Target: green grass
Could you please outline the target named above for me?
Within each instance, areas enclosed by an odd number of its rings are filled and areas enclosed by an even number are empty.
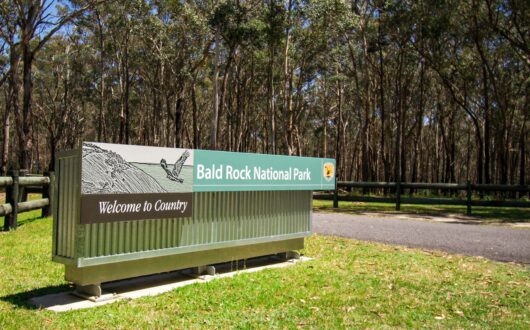
[[[315,211],[348,213],[355,214],[368,213],[413,214],[436,215],[466,215],[466,206],[448,205],[414,205],[402,204],[400,212],[395,210],[395,204],[391,203],[377,203],[349,202],[343,201],[339,202],[339,208],[335,210],[332,206],[332,201],[317,200],[313,200],[313,208]],[[472,216],[490,223],[530,222],[530,209],[509,207],[479,207],[477,206],[472,208]]]
[[[185,287],[158,296],[118,302],[96,308],[59,313],[36,309],[27,304],[28,297],[72,289],[63,279],[63,266],[50,262],[51,250],[51,219],[35,220],[25,219],[17,231],[0,233],[0,329],[64,328],[240,328],[402,328],[486,328],[521,329],[530,327],[530,283],[529,270],[523,266],[494,262],[479,258],[465,257],[315,235],[307,239],[305,254],[316,259],[287,268],[267,270]]]

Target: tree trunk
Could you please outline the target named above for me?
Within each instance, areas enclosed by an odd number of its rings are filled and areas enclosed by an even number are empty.
[[[168,93],[166,93],[165,96],[166,119],[165,140],[165,146],[167,147],[171,147],[171,136],[170,132],[171,128],[171,120],[173,117],[171,113],[172,105],[172,96]],[[175,145],[172,147],[177,147],[176,142],[175,140]]]
[[[175,104],[175,147],[180,148],[181,146],[181,141],[180,137],[182,125],[182,105],[184,100],[179,95]]]
[[[424,63],[423,60],[420,64],[420,88],[419,103],[419,107],[416,118],[416,130],[415,139],[411,169],[412,170],[411,177],[411,182],[417,182],[418,163],[418,159],[422,144],[422,136],[424,109],[424,99],[425,85],[424,87],[425,79],[425,74]],[[411,188],[410,192],[411,196],[415,191]]]
[[[337,82],[338,92],[338,103],[337,110],[338,110],[336,130],[335,152],[336,164],[336,176],[337,180],[342,179],[342,172],[343,170],[341,166],[342,157],[341,140],[341,129],[343,124],[342,115],[342,102],[343,104],[342,95],[342,85],[340,81]]]
[[[215,36],[215,49],[214,66],[213,89],[213,109],[212,124],[210,140],[210,149],[214,150],[218,149],[218,132],[219,112],[219,108],[220,104],[219,99],[219,78],[220,46],[221,40],[220,33],[218,29],[216,29]]]
[[[23,50],[23,103],[21,127],[19,129],[19,165],[21,169],[31,170],[31,159],[33,144],[32,134],[33,126],[31,102],[32,102],[32,64],[34,57],[34,53],[29,49],[29,45],[24,45]]]
[[[196,95],[196,88],[195,81],[194,81],[191,87],[192,115],[193,137],[193,146],[196,150],[200,148],[200,136],[198,126],[198,109]]]
[[[105,65],[104,58],[105,54],[103,26],[102,26],[98,11],[96,9],[96,13],[98,21],[99,42],[100,54],[99,68],[100,70],[100,80],[99,102],[97,130],[97,139],[99,142],[106,141],[105,122],[105,87],[106,89],[105,80]]]
[[[56,153],[57,147],[57,142],[55,137],[52,131],[50,130],[49,142],[50,154],[50,160],[48,164],[48,169],[49,171],[53,171],[55,170],[54,166],[55,166]]]
[[[276,152],[276,133],[275,114],[274,91],[274,85],[273,72],[274,68],[275,56],[274,44],[270,44],[269,57],[268,80],[268,101],[269,125],[270,130],[269,133],[269,141],[270,153],[275,154]]]
[[[272,34],[269,41],[269,53],[268,76],[268,112],[270,124],[269,127],[270,128],[269,135],[269,143],[270,153],[276,154],[276,132],[275,113],[274,90],[274,76],[275,54],[276,43]],[[272,16],[274,12],[275,1],[269,0],[270,9],[269,14],[271,17],[270,28],[273,29]]]
[[[293,122],[292,99],[293,71],[289,69],[289,52],[291,37],[290,31],[291,27],[291,20],[292,0],[289,0],[287,9],[288,11],[288,23],[286,28],[286,32],[284,52],[284,81],[283,85],[284,89],[283,93],[284,95],[284,109],[286,112],[287,117],[286,140],[288,156],[294,154],[293,128],[294,122]]]
[[[525,185],[526,183],[526,153],[525,146],[528,141],[526,137],[527,136],[527,132],[525,128],[524,123],[522,129],[522,130],[520,138],[520,144],[519,142],[520,148],[520,158],[519,179],[519,184],[521,185]]]
[[[125,103],[124,99],[125,95],[124,90],[124,86],[123,77],[121,77],[120,80],[121,89],[120,102],[119,126],[119,138],[118,143],[122,144],[124,140],[125,122],[125,109],[124,103]]]
[[[324,78],[323,85],[323,117],[323,136],[321,140],[322,140],[322,153],[321,157],[326,158],[327,156],[327,138],[328,114],[328,102],[327,83],[325,79]]]
[[[129,103],[130,95],[130,72],[128,54],[128,50],[126,54],[127,58],[126,60],[125,77],[125,144],[129,144],[130,134],[130,101]]]
[[[380,142],[381,152],[381,160],[383,164],[383,169],[384,181],[388,182],[390,177],[389,164],[386,151],[386,135],[385,137],[386,127],[385,99],[384,76],[384,60],[382,47],[382,43],[383,37],[381,29],[381,22],[378,26],[378,35],[379,47],[378,51],[379,59],[379,78],[380,82],[379,91],[380,104],[381,118],[381,137]]]
[[[221,91],[219,101],[218,113],[217,118],[217,140],[219,137],[219,131],[221,131],[221,122],[220,120],[223,115],[223,113],[226,101],[228,80],[234,56],[236,49],[234,48],[229,50],[229,55],[225,67],[221,87]],[[227,115],[227,125],[230,125],[229,111],[226,111]],[[229,136],[221,140],[229,144],[230,140]],[[217,145],[218,147],[222,147],[218,140]]]
[[[371,106],[370,88],[368,83],[366,90],[364,111],[364,115],[362,121],[362,130],[363,138],[361,144],[361,175],[362,181],[369,181],[369,174],[370,162],[368,154],[369,143],[370,139],[369,128],[369,114]]]
[[[17,47],[10,47],[10,65],[11,69],[7,77],[8,87],[8,95],[6,105],[6,111],[4,119],[4,125],[3,132],[4,140],[2,146],[2,153],[0,163],[0,169],[3,175],[7,173],[9,160],[10,150],[11,118],[11,114],[14,113],[16,121],[15,126],[19,127],[20,123],[19,112],[20,114],[19,103],[19,97],[20,87],[18,75],[18,69],[20,61],[20,55],[17,51]]]
[[[484,106],[484,158],[485,156],[484,164],[484,174],[485,184],[491,184],[490,165],[490,122],[489,103],[488,80],[487,72],[485,67],[483,64],[482,71],[483,78]]]
[[[3,137],[2,150],[0,164],[0,175],[6,175],[7,171],[7,166],[9,154],[10,137],[11,125],[11,110],[9,104],[6,104],[6,108],[5,113],[3,124],[4,124],[3,131]]]
[[[20,45],[22,49],[23,71],[23,99],[22,114],[15,112],[17,119],[17,126],[19,142],[19,169],[31,170],[31,155],[33,146],[32,133],[33,126],[32,113],[32,66],[35,53],[33,51],[31,42],[35,32],[36,22],[41,8],[39,3],[35,2],[28,2],[23,8],[25,9],[20,14],[24,17],[20,21],[21,36]]]
[[[119,143],[129,143],[129,104],[130,82],[129,60],[128,55],[129,55],[128,48],[128,36],[125,41],[123,52],[121,53],[120,64],[121,69],[120,76],[120,86],[121,90],[120,103],[120,116],[119,139]]]
[[[402,146],[403,128],[402,124],[403,120],[403,88],[402,78],[403,76],[403,54],[401,51],[399,58],[399,66],[396,80],[395,84],[395,88],[397,96],[397,101],[398,103],[395,110],[396,114],[396,119],[395,124],[397,129],[394,153],[394,178],[397,182],[401,182],[401,164]]]

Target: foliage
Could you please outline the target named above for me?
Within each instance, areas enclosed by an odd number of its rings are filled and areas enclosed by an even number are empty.
[[[36,21],[35,35],[20,44],[24,26],[18,0],[10,0],[0,5],[0,83],[3,118],[1,168],[31,166],[32,173],[53,167],[55,151],[75,147],[83,140],[179,147],[212,148],[234,151],[336,157],[340,179],[370,181],[462,182],[528,184],[530,176],[528,89],[530,85],[528,1],[463,1],[459,0],[385,1],[288,0],[152,1],[60,1],[56,11],[39,7],[40,1],[23,2],[56,20]],[[33,49],[39,47],[30,66],[22,58],[24,51]],[[47,31],[66,20],[60,29],[43,41]]]

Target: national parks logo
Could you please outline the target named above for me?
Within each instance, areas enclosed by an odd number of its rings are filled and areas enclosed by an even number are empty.
[[[327,181],[331,181],[333,178],[335,174],[335,171],[334,164],[329,162],[328,163],[324,163],[323,169],[323,173],[324,177]]]

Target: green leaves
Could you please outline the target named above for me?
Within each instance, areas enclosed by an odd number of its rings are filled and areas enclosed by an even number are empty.
[[[214,31],[218,30],[229,48],[234,48],[239,45],[245,46],[249,46],[253,44],[259,44],[263,39],[263,35],[266,29],[265,24],[256,17],[252,15],[248,8],[238,2],[232,1],[228,1],[219,4],[209,18],[209,24]]]

